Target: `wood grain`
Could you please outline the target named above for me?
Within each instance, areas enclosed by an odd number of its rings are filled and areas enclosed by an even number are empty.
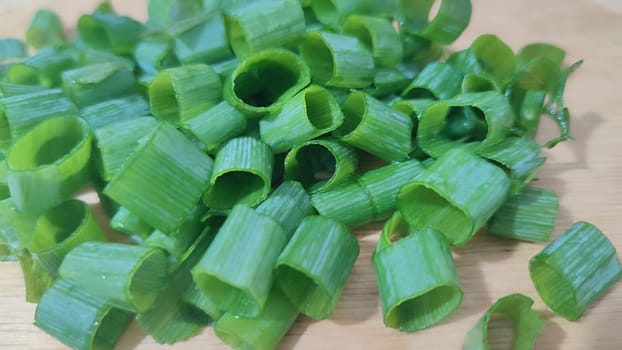
[[[453,48],[465,48],[478,34],[495,33],[516,49],[527,43],[536,41],[556,43],[568,51],[567,62],[585,58],[584,66],[570,79],[566,101],[573,115],[572,132],[575,139],[546,152],[548,160],[537,181],[538,186],[556,191],[560,195],[561,211],[554,237],[558,236],[575,221],[582,220],[593,222],[607,234],[618,250],[622,251],[622,132],[622,107],[620,89],[622,78],[622,15],[619,11],[621,1],[555,0],[475,0],[472,24]],[[316,323],[302,316],[283,341],[281,349],[460,349],[464,336],[490,304],[500,297],[513,292],[521,292],[536,299],[535,307],[547,318],[546,328],[537,343],[536,350],[594,350],[622,348],[622,286],[617,284],[587,312],[579,322],[568,322],[549,313],[538,297],[528,276],[527,265],[529,259],[542,249],[544,245],[502,241],[481,235],[465,247],[454,250],[459,277],[465,293],[464,302],[459,311],[443,324],[415,334],[401,334],[383,326],[375,281],[370,261],[379,225],[357,230],[361,245],[361,254],[336,310],[330,319]],[[35,306],[25,302],[23,284],[18,265],[14,263],[0,263],[0,349],[61,349],[65,347],[32,325]],[[13,36],[22,38],[29,20],[36,9],[42,7],[50,8],[60,13],[68,26],[73,26],[79,15],[93,8],[98,0],[1,0],[0,5],[0,37]],[[117,349],[163,349],[133,324],[119,345]],[[177,344],[171,349],[226,349],[208,328],[201,334],[183,343]],[[146,0],[123,1],[115,0],[114,4],[120,12],[145,19]],[[540,138],[544,140],[557,133],[553,124],[545,123]],[[94,197],[87,194],[86,198],[96,206]]]

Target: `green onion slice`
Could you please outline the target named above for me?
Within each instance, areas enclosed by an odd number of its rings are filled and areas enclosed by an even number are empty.
[[[221,102],[195,117],[184,122],[182,127],[187,130],[202,143],[206,150],[211,153],[215,153],[220,146],[227,141],[243,133],[247,127],[247,121],[245,116],[226,101]]]
[[[4,82],[0,82],[0,98],[6,98],[14,96],[28,94],[42,91],[47,89],[45,87],[29,85],[17,84],[10,83]]]
[[[354,180],[337,186],[331,190],[313,193],[311,199],[313,206],[320,215],[330,218],[345,225],[350,228],[373,221],[375,217],[374,203],[362,184]]]
[[[451,64],[439,62],[435,62],[426,66],[415,78],[402,93],[402,97],[408,99],[447,99],[456,96],[460,91],[460,85],[456,83],[462,80],[463,74]]]
[[[26,58],[19,62],[12,64],[8,69],[6,75],[6,81],[12,83],[30,85],[37,85],[50,88],[58,86],[61,81],[61,74],[63,71],[74,67],[75,61],[71,54],[65,50],[48,48],[41,51],[35,55]]]
[[[110,51],[118,55],[131,55],[143,32],[143,24],[128,17],[121,16],[111,13],[93,13],[95,14],[81,16],[77,24],[77,28],[81,39],[89,46],[97,50]]]
[[[146,74],[155,75],[161,70],[177,66],[180,65],[173,51],[173,42],[168,38],[158,38],[156,37],[143,40],[137,44],[134,53],[134,58],[138,67],[140,67],[141,71]]]
[[[408,85],[411,79],[398,68],[377,68],[374,75],[373,86],[363,90],[372,96],[377,98],[388,97],[401,93]]]
[[[127,235],[134,240],[142,241],[148,238],[155,229],[146,223],[141,219],[126,208],[120,206],[110,220],[110,224],[111,228]]]
[[[367,10],[370,1],[366,0],[311,0],[310,3],[313,13],[319,22],[326,25],[331,28],[335,28],[342,24],[346,19],[350,15],[363,12],[363,11]]]
[[[350,15],[343,25],[343,33],[357,37],[361,43],[367,47],[371,52],[375,62],[380,66],[385,67],[393,67],[402,61],[403,49],[399,35],[389,20],[385,18],[360,15]]]
[[[287,237],[288,241],[305,216],[311,215],[314,213],[310,198],[305,192],[300,183],[293,181],[285,181],[271,194],[269,198],[264,201],[256,208],[256,212],[270,217],[280,224]]]
[[[42,9],[37,11],[33,17],[29,26],[26,32],[26,43],[36,49],[43,49],[41,48],[60,46],[63,42],[63,26],[59,17],[53,12],[49,10]]]
[[[432,20],[428,19],[433,6],[436,0],[426,0],[424,1],[400,1],[400,7],[401,13],[399,14],[400,28],[405,32],[414,34],[439,44],[449,44],[456,40],[466,28],[470,20],[471,16],[472,8],[470,0],[440,0],[440,5],[437,13]]]
[[[91,105],[111,99],[121,97],[134,92],[135,86],[135,81],[133,72],[124,65],[113,62],[102,63],[81,67],[65,71],[62,75],[63,89],[67,97],[73,101],[79,108]]]
[[[571,321],[575,321],[579,319],[591,303],[622,277],[622,266],[616,254],[616,249],[603,233],[592,224],[585,222],[578,222],[562,235],[549,244],[546,248],[532,258],[529,264],[530,275],[540,296],[547,306],[555,313]]]
[[[567,80],[572,73],[582,65],[583,61],[578,61],[571,65],[569,68],[562,72],[560,78],[553,85],[551,95],[547,103],[545,104],[544,109],[545,113],[553,119],[559,126],[561,135],[547,142],[544,147],[552,148],[558,143],[567,140],[571,138],[570,133],[570,124],[569,120],[570,116],[568,109],[564,106],[564,93]]]
[[[0,39],[0,62],[16,59],[22,58],[27,56],[27,49],[25,44],[21,41],[17,39],[13,38],[6,38],[4,39]]]
[[[174,53],[181,63],[185,65],[196,63],[214,63],[231,58],[233,54],[230,47],[227,35],[224,16],[217,11],[203,16],[200,15],[195,17],[175,24],[171,31],[174,38]]]
[[[79,114],[89,125],[92,130],[96,130],[102,127],[131,119],[150,115],[149,105],[141,95],[130,95],[117,99],[109,100],[86,107],[80,110]]]

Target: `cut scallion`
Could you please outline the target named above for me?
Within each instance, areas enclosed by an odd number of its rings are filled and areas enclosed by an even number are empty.
[[[26,43],[36,49],[43,49],[41,48],[60,46],[63,42],[63,26],[59,17],[54,12],[43,9],[36,12],[32,19],[30,24],[26,32]]]

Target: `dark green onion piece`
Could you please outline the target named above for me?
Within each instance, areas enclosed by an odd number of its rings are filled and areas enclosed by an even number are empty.
[[[54,12],[43,9],[36,12],[26,32],[26,43],[36,49],[43,49],[41,48],[60,46],[63,42],[63,26],[59,17]]]
[[[315,16],[321,23],[331,27],[337,27],[343,23],[347,17],[353,14],[362,12],[368,9],[371,1],[365,0],[311,0],[311,7]]]
[[[126,162],[123,168],[108,184],[104,190],[104,194],[132,212],[148,224],[166,233],[170,233],[179,228],[192,212],[207,186],[212,169],[213,161],[181,133],[172,126],[166,123],[161,123],[142,143]]]
[[[468,242],[471,238],[488,220],[507,199],[510,185],[510,181],[504,171],[480,158],[462,149],[458,148],[447,152],[437,160],[411,183],[403,187],[400,191],[397,205],[404,218],[413,228],[431,228],[444,235],[451,245],[462,245]]]
[[[131,119],[150,115],[149,105],[144,98],[138,95],[130,95],[125,97],[110,100],[86,107],[80,110],[79,114],[89,125],[92,130],[96,130],[102,127]]]
[[[286,243],[287,235],[280,224],[269,216],[260,214],[244,204],[238,204],[233,209],[205,254],[193,270],[193,276],[198,288],[209,298],[219,305],[223,311],[242,317],[255,317],[260,315],[268,298],[273,279],[272,272],[273,266]]]
[[[449,44],[456,40],[466,28],[470,20],[471,16],[472,8],[470,0],[440,0],[440,5],[438,11],[432,20],[428,19],[433,6],[436,0],[426,0],[424,1],[400,1],[400,13],[398,16],[401,30],[414,34],[439,44]]]
[[[506,96],[491,91],[487,92],[462,94],[448,100],[440,101],[427,107],[420,117],[417,132],[418,143],[422,150],[432,157],[437,158],[447,151],[459,147],[465,147],[472,151],[496,144],[505,138],[514,121],[514,116]]]
[[[256,208],[256,212],[270,217],[280,224],[288,239],[289,239],[304,217],[311,215],[314,213],[309,196],[305,192],[303,188],[298,182],[292,181],[285,181],[271,194],[269,198],[264,201]]]
[[[90,294],[78,287],[70,279],[60,279],[53,285],[43,297],[36,310],[35,317],[35,325],[68,346],[74,349],[112,350],[132,320],[133,314],[110,306],[105,299]]]
[[[443,236],[434,230],[426,228],[411,231],[398,212],[385,224],[375,251],[372,257],[372,261],[377,281],[383,315],[383,321],[386,326],[405,332],[415,332],[435,325],[456,311],[462,301],[463,293],[458,282],[449,245]]]
[[[380,101],[360,91],[356,91],[351,93],[341,105],[345,118],[343,124],[333,134],[341,140],[387,161],[401,161],[406,159],[411,150],[411,137],[413,122],[408,116],[390,108]]]
[[[410,117],[413,122],[412,141],[412,149],[409,156],[416,159],[422,159],[428,157],[421,149],[416,138],[418,130],[419,120],[424,110],[435,102],[435,100],[429,99],[407,99],[405,100],[399,100],[392,105],[392,108]]]
[[[616,253],[616,249],[603,233],[592,224],[584,222],[578,222],[562,235],[549,244],[546,248],[531,259],[529,265],[530,276],[541,298],[552,311],[570,321],[576,321],[581,317],[589,305],[622,277],[622,267]]]
[[[554,83],[551,89],[551,95],[544,107],[544,111],[557,123],[560,129],[560,136],[548,141],[545,145],[545,147],[552,148],[558,143],[570,139],[570,125],[569,121],[570,115],[568,110],[564,104],[564,93],[567,80],[572,73],[582,65],[583,61],[578,61],[573,64],[567,69],[562,72],[560,77],[557,82]]]
[[[58,269],[66,255],[81,243],[91,241],[105,241],[106,238],[101,228],[96,222],[90,209],[86,203],[76,199],[71,199],[52,208],[41,215],[36,222],[32,239],[29,243],[28,249],[31,251],[36,261],[47,271],[52,275],[56,276]]]
[[[295,46],[300,39],[304,37],[305,31],[305,23],[303,11],[298,0],[284,0],[282,1],[266,1],[250,2],[242,6],[238,6],[228,11],[226,19],[227,32],[231,47],[236,56],[244,58],[269,48]]]
[[[131,55],[136,45],[139,41],[143,30],[143,25],[139,22],[128,17],[118,15],[110,13],[96,13],[91,15],[84,15],[79,18],[77,25],[78,33],[81,39],[89,46],[95,49],[109,51],[119,55]]]
[[[183,124],[183,128],[188,131],[201,142],[207,151],[211,153],[215,151],[225,142],[243,133],[247,127],[247,121],[245,116],[226,101],[221,102],[195,117],[185,121]]]
[[[528,138],[535,139],[539,128],[541,117],[544,111],[544,106],[547,94],[547,92],[543,90],[539,91],[524,91],[520,96],[516,102],[513,101],[515,96],[510,95],[511,102],[515,102],[513,104],[516,116],[515,127]]]
[[[379,98],[387,96],[396,95],[402,92],[410,82],[410,79],[400,70],[396,68],[377,68],[375,73],[372,87],[366,88],[364,91],[374,97]]]
[[[20,95],[28,94],[38,92],[40,92],[47,89],[46,88],[39,86],[16,84],[4,82],[0,82],[0,98],[5,98]]]
[[[323,85],[344,88],[364,88],[373,84],[374,72],[374,62],[371,54],[357,38],[326,32],[310,32],[302,42],[300,48],[300,53],[305,62],[309,65],[313,79],[317,83]]]
[[[138,43],[134,52],[134,57],[138,66],[142,71],[142,73],[156,75],[161,70],[180,65],[173,51],[173,43],[167,38],[154,38],[144,40]]]
[[[435,62],[426,66],[415,78],[402,93],[402,97],[408,99],[447,99],[456,96],[460,91],[460,82],[463,76],[461,72],[451,65],[446,63],[439,62]]]
[[[352,178],[358,165],[358,154],[354,148],[342,142],[335,139],[326,138],[322,139],[311,140],[294,147],[287,155],[284,161],[284,179],[299,181],[305,189],[312,193],[330,190]]]
[[[69,52],[58,49],[53,49],[49,48],[41,51],[35,55],[26,58],[19,62],[12,64],[8,69],[6,75],[6,81],[12,83],[30,85],[37,85],[45,87],[55,87],[59,85],[61,81],[61,73],[66,70],[74,67],[75,63],[74,59]]]
[[[55,117],[42,122],[21,138],[12,146],[7,157],[9,187],[17,209],[35,217],[46,210],[64,201],[86,183],[90,176],[89,161],[91,153],[92,135],[86,123],[77,117]]]
[[[135,88],[135,79],[132,71],[125,66],[114,63],[102,63],[65,71],[62,75],[63,87],[66,96],[74,102],[77,107],[84,107],[111,99],[118,98],[129,94],[133,92]]]
[[[537,58],[544,58],[548,59],[552,62],[558,66],[561,66],[563,62],[566,55],[564,50],[554,45],[545,43],[530,43],[521,48],[517,54],[517,58],[521,61],[528,61]]]
[[[488,223],[487,232],[492,235],[504,238],[538,242],[544,242],[548,241],[555,225],[559,209],[559,200],[556,192],[530,187],[526,187],[519,192],[508,199],[495,213]]]
[[[325,319],[332,313],[359,253],[358,241],[346,227],[333,220],[319,216],[309,216],[304,219],[279,257],[275,266],[275,282],[284,293],[302,313],[316,319]]]
[[[256,139],[249,137],[240,137],[228,141],[217,154],[215,160],[209,188],[203,197],[205,204],[211,208],[230,208],[239,202],[252,206],[264,200],[268,195],[270,190],[273,160],[273,153],[267,145]]]
[[[335,130],[343,123],[344,116],[337,102],[330,92],[321,86],[311,85],[289,100],[279,112],[270,115],[261,119],[259,123],[261,139],[276,153],[282,153],[299,144]]]
[[[13,38],[6,38],[4,39],[0,39],[0,62],[16,59],[22,58],[27,56],[27,49],[25,44],[21,41],[17,39]]]
[[[402,61],[403,50],[399,35],[392,25],[391,21],[386,18],[358,15],[349,16],[343,25],[343,33],[357,37],[361,43],[369,49],[377,65],[385,67],[393,67]]]
[[[253,318],[240,317],[230,313],[226,313],[215,322],[214,329],[216,335],[225,343],[237,349],[270,350],[275,349],[295,321],[299,313],[297,309],[278,288],[273,288],[260,314]]]
[[[231,58],[233,55],[230,48],[227,36],[224,16],[219,12],[215,12],[205,16],[199,16],[177,23],[171,30],[174,40],[174,51],[176,56],[183,65],[197,63],[214,63]]]
[[[320,215],[333,219],[351,228],[366,222],[371,222],[375,216],[373,201],[361,183],[357,181],[351,181],[336,187],[331,190],[314,193],[311,198],[313,206]]]
[[[501,298],[492,305],[474,327],[468,332],[464,346],[464,350],[485,350],[494,349],[494,344],[488,336],[493,331],[495,317],[501,317],[511,321],[515,336],[508,344],[511,344],[513,350],[529,350],[533,349],[536,339],[543,329],[545,325],[543,318],[537,312],[532,310],[533,300],[530,298],[521,294],[512,294]]]
[[[112,217],[110,220],[110,225],[112,229],[123,233],[131,237],[136,237],[135,240],[144,240],[148,238],[155,229],[146,223],[140,218],[124,207],[120,207]]]

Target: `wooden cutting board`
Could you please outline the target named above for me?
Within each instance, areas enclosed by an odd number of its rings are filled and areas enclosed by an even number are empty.
[[[456,49],[466,48],[478,34],[495,33],[516,50],[529,42],[551,42],[567,50],[567,64],[585,58],[585,63],[569,81],[566,103],[572,114],[572,133],[575,139],[546,152],[547,161],[535,185],[543,188],[555,190],[560,196],[561,210],[554,236],[558,236],[573,223],[580,220],[593,222],[606,233],[618,250],[622,253],[622,89],[622,1],[618,0],[474,0],[472,23],[462,37],[452,47]],[[464,302],[459,311],[440,325],[414,334],[402,334],[383,326],[375,281],[370,261],[380,225],[374,225],[356,231],[361,244],[361,254],[334,314],[327,321],[315,322],[301,316],[281,345],[281,349],[460,349],[465,335],[483,313],[497,299],[510,293],[521,292],[535,299],[535,308],[547,319],[546,327],[536,343],[536,350],[597,350],[622,349],[622,285],[617,284],[595,303],[579,322],[569,322],[550,313],[539,298],[528,276],[527,261],[545,245],[504,241],[480,235],[466,246],[454,250],[458,274],[464,290]],[[20,269],[16,263],[0,263],[0,349],[64,349],[63,345],[32,325],[35,305],[25,303]],[[36,9],[43,7],[54,10],[61,15],[69,29],[74,26],[79,15],[93,9],[98,0],[1,0],[0,5],[0,36],[22,38],[32,15]],[[120,342],[118,349],[163,349],[143,332],[135,323]],[[177,349],[227,349],[209,328],[201,334],[172,348]],[[146,16],[146,0],[123,1],[112,1],[119,12],[144,20]],[[553,124],[545,123],[540,138],[542,142],[558,132]],[[86,194],[83,198],[96,205],[95,196]]]

